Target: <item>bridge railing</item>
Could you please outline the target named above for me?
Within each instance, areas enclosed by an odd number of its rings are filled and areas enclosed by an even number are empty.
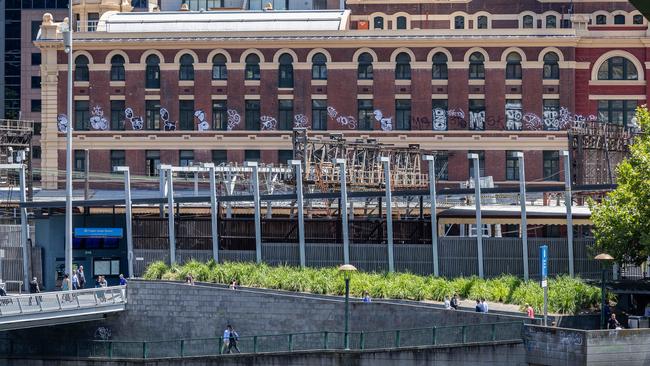
[[[53,312],[80,309],[96,308],[119,304],[124,304],[127,302],[126,291],[126,286],[114,286],[110,287],[78,290],[53,292],[46,292],[26,295],[8,296],[0,297],[0,322],[5,318],[23,315],[45,312]]]
[[[503,341],[521,341],[523,321],[507,322],[450,326],[439,326],[420,328],[362,332],[362,331],[348,332],[350,350],[394,349],[410,347],[455,345]],[[81,342],[77,344],[77,357],[154,359],[172,357],[176,358],[221,355],[228,352],[221,337],[214,338],[182,339],[155,341],[97,341]],[[242,336],[238,338],[237,347],[241,353],[285,352],[315,350],[335,350],[345,349],[345,333],[341,331],[321,331],[317,332],[287,333],[266,335]],[[233,347],[232,352],[238,352]]]

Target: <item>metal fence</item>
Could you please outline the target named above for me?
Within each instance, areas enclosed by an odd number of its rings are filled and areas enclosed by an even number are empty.
[[[4,282],[10,282],[7,286],[7,291],[19,291],[16,281],[24,281],[23,270],[23,260],[22,254],[23,252],[21,240],[21,225],[0,225],[0,255],[0,273],[0,279]],[[39,247],[32,247],[30,253],[31,266],[32,272],[30,277],[34,276],[42,280],[42,249]],[[35,243],[35,230],[34,226],[29,226],[31,242]]]
[[[454,345],[503,341],[520,341],[522,337],[522,327],[523,323],[520,321],[465,325],[363,332],[363,331],[348,332],[350,350],[396,349],[410,347]],[[184,339],[155,341],[94,341],[77,343],[76,357],[106,358],[149,359],[179,357],[214,356],[224,354],[227,350],[223,345],[223,338]],[[318,332],[293,333],[247,336],[238,337],[237,345],[241,353],[289,352],[296,351],[346,349],[345,333],[340,331],[322,331]]]
[[[475,238],[444,237],[438,239],[439,275],[446,277],[471,276],[478,275],[477,247]],[[485,277],[494,277],[504,274],[512,274],[523,278],[522,240],[516,238],[483,238],[483,246]],[[537,278],[540,272],[539,245],[549,245],[549,275],[553,276],[568,273],[568,251],[566,239],[552,238],[532,238],[528,240],[529,266],[530,278]],[[425,275],[433,274],[432,249],[430,244],[399,244],[394,246],[395,270]],[[350,249],[350,262],[362,271],[388,271],[387,247],[385,244],[351,244]],[[338,243],[306,243],[306,265],[310,267],[331,267],[340,265],[343,260],[343,245]],[[262,260],[272,265],[299,265],[299,248],[297,243],[262,243]],[[575,273],[585,278],[599,278],[601,267],[589,252],[589,247],[594,244],[592,240],[576,239],[573,244]],[[135,275],[141,277],[147,265],[154,261],[160,260],[169,263],[169,248],[165,249],[136,249]],[[176,261],[181,264],[192,259],[204,262],[212,258],[212,250],[196,250],[176,249]],[[219,250],[220,261],[255,261],[255,250]]]

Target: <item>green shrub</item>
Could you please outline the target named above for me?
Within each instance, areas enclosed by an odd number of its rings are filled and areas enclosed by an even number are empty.
[[[150,264],[145,271],[143,278],[148,280],[161,279],[162,275],[170,269],[163,261],[157,261]]]

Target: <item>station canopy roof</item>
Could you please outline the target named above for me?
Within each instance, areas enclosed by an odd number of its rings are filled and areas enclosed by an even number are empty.
[[[150,33],[207,32],[263,32],[286,31],[327,31],[346,30],[350,11],[346,10],[288,11],[268,10],[270,11],[200,11],[156,12],[106,13],[99,22],[97,31],[104,31],[108,33],[137,33],[146,32]]]

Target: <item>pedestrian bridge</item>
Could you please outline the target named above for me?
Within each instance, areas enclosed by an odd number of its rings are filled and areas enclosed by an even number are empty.
[[[45,292],[37,294],[8,296],[0,297],[0,331],[46,326],[89,321],[102,319],[107,314],[124,311],[127,300],[126,295],[126,286],[115,286],[111,287],[87,289],[71,291]]]

